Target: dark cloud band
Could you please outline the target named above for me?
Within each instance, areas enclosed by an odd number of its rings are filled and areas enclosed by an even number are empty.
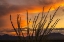
[[[12,0],[0,0],[0,17],[12,12],[16,12],[21,10],[32,9],[34,9],[30,6],[35,6],[40,5],[38,6],[43,5],[48,5],[60,2],[64,1],[64,0],[17,0],[19,1],[15,0],[14,1]],[[13,2],[14,2],[14,3],[13,4]]]

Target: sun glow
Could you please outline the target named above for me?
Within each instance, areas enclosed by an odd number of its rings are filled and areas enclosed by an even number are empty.
[[[50,11],[52,11],[58,8],[60,6],[60,7],[63,7],[64,6],[64,3],[57,3],[52,5],[49,5],[44,7],[44,12],[47,12],[50,8],[51,7],[51,10]],[[29,13],[39,13],[43,11],[43,6],[38,6],[37,7],[35,6],[33,7],[33,9],[28,9],[28,11]],[[24,21],[22,25],[23,27],[26,26],[26,21],[25,22]],[[52,7],[51,6],[52,6]],[[24,25],[25,24],[25,25]]]

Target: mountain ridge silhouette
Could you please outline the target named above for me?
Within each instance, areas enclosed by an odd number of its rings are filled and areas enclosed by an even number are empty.
[[[51,40],[64,40],[64,35],[60,33],[50,33],[48,36],[47,34],[48,38],[46,39]],[[6,34],[2,35],[0,35],[0,40],[18,40],[18,36],[14,36]],[[27,41],[28,36],[24,38],[26,39]],[[21,38],[23,39],[22,35]]]

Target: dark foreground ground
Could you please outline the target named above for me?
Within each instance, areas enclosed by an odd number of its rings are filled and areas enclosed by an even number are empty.
[[[20,42],[64,42],[64,35],[59,33],[52,33],[47,36],[43,36],[47,38],[44,39],[44,38],[41,40],[39,40],[41,36],[37,38],[37,39],[36,41],[34,36],[33,38],[31,37],[28,39],[29,36],[25,37],[26,38],[21,37],[21,39],[22,41]],[[10,36],[6,34],[7,35],[0,36],[0,42],[19,42],[20,41],[18,37],[16,36]],[[32,40],[33,41],[31,41],[31,40]],[[37,40],[38,40],[39,41],[37,41]],[[43,41],[43,40],[44,40],[45,41]]]
[[[45,40],[47,41],[43,41],[46,42],[64,42],[64,40]],[[20,42],[17,40],[0,40],[0,42]],[[28,42],[26,41],[20,41],[23,42]],[[34,41],[29,41],[32,42],[36,42]],[[43,42],[42,40],[41,42]],[[38,41],[37,40],[37,42],[38,42]]]

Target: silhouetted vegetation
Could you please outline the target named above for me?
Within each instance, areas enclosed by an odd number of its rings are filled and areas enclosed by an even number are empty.
[[[28,12],[27,12],[27,27],[26,28],[27,29],[26,32],[27,32],[27,36],[26,37],[28,37],[27,40],[25,39],[23,31],[20,25],[21,25],[21,18],[20,15],[17,15],[17,25],[18,25],[18,28],[16,29],[14,26],[13,22],[12,22],[12,16],[10,15],[10,21],[15,32],[15,31],[19,39],[19,42],[46,42],[46,40],[48,36],[47,35],[50,34],[52,30],[52,31],[60,19],[56,19],[56,20],[53,25],[51,25],[51,28],[49,28],[50,24],[51,24],[56,14],[56,13],[58,11],[59,7],[57,9],[54,13],[53,15],[50,15],[50,18],[48,23],[45,29],[44,27],[47,21],[47,17],[49,13],[51,8],[51,6],[48,12],[46,15],[44,14],[44,7],[43,7],[43,11],[41,15],[42,17],[40,19],[39,23],[38,20],[40,13],[38,15],[34,17],[34,20],[33,21],[31,21],[31,19],[28,19]],[[32,23],[32,31],[31,31],[32,33],[30,33],[30,26],[29,26],[30,21],[34,23]],[[21,35],[22,35],[23,39],[21,38]],[[17,29],[19,29],[17,30]]]

